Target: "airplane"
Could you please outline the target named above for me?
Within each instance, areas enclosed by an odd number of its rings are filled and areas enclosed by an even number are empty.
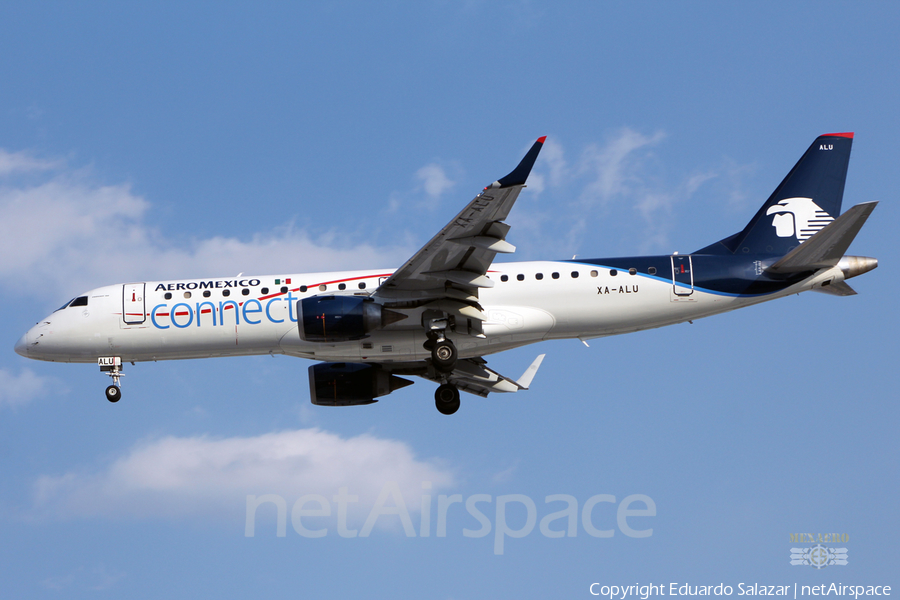
[[[844,255],[878,202],[861,203],[840,214],[853,132],[819,135],[742,231],[688,254],[552,261],[494,262],[496,255],[514,253],[515,247],[506,240],[511,227],[504,222],[523,188],[547,136],[539,138],[512,172],[488,185],[415,254],[397,269],[133,282],[97,288],[75,297],[27,331],[15,345],[15,351],[26,358],[59,362],[94,363],[113,380],[105,392],[110,403],[120,400],[123,364],[174,359],[280,354],[319,361],[308,369],[311,402],[320,406],[367,405],[413,382],[403,376],[417,376],[439,384],[434,395],[437,409],[448,416],[460,408],[460,390],[480,396],[528,390],[545,354],[540,354],[517,380],[489,369],[484,356],[545,340],[578,339],[582,341],[685,322],[810,290],[840,296],[856,294],[845,281],[878,267],[876,258]]]

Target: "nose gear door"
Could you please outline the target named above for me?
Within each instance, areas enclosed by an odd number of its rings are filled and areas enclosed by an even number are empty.
[[[144,323],[146,319],[145,302],[145,283],[130,283],[123,285],[123,310],[122,315],[124,323],[131,325]]]

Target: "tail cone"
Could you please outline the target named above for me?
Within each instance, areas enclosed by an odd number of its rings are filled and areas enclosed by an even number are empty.
[[[844,274],[844,279],[849,279],[865,273],[874,269],[878,266],[878,260],[874,258],[858,256],[843,256],[839,262],[838,265]]]

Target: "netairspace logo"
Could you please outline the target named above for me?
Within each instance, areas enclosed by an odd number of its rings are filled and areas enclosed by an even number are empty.
[[[630,538],[644,538],[652,536],[653,528],[636,529],[647,522],[628,521],[640,517],[656,517],[656,504],[650,497],[642,494],[632,494],[618,501],[614,495],[600,494],[588,498],[581,506],[575,497],[565,493],[545,496],[543,515],[538,524],[538,505],[531,497],[521,494],[498,495],[474,494],[464,499],[461,494],[438,495],[436,499],[428,492],[431,488],[430,482],[424,482],[419,511],[419,528],[417,532],[399,486],[395,481],[384,484],[361,529],[351,529],[347,519],[350,505],[359,502],[359,495],[350,494],[348,487],[341,487],[331,500],[320,494],[306,494],[296,500],[290,510],[290,521],[295,532],[305,538],[322,538],[332,533],[325,520],[336,516],[336,533],[343,538],[368,537],[381,518],[381,525],[396,526],[398,521],[407,537],[430,537],[433,531],[437,538],[447,537],[449,531],[460,531],[466,538],[482,538],[494,533],[494,555],[504,555],[506,538],[520,539],[532,534],[536,526],[542,535],[549,538],[577,537],[579,517],[583,531],[593,538],[613,538],[617,530]],[[288,501],[276,494],[248,495],[246,499],[245,537],[255,537],[257,512],[262,505],[274,505],[277,517],[276,537],[286,537],[287,531]],[[615,529],[608,516],[603,524],[593,511],[600,513],[603,504],[615,505]],[[508,519],[507,512],[512,506],[515,513],[525,512],[524,523],[520,517]],[[461,527],[472,523],[469,516],[481,527],[475,529]],[[432,529],[432,515],[436,507],[435,525]]]

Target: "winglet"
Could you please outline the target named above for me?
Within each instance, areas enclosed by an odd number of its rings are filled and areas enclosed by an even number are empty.
[[[533,167],[545,140],[547,136],[542,136],[535,142],[516,168],[506,176],[493,183],[485,189],[492,188],[502,188],[520,185],[524,185]]]
[[[528,389],[546,354],[540,354],[526,370],[516,383],[521,389],[526,390]]]

